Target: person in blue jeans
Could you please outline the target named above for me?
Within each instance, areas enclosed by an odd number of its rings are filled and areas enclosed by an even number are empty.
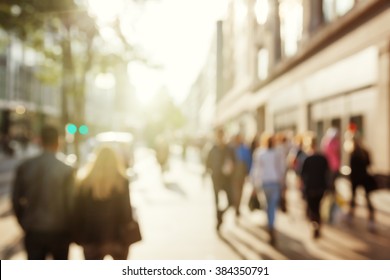
[[[280,198],[282,185],[282,181],[284,177],[284,167],[283,156],[274,147],[274,140],[273,136],[263,136],[263,147],[258,148],[254,153],[251,174],[252,181],[255,187],[258,189],[262,188],[265,194],[267,203],[267,208],[268,228],[270,236],[270,243],[274,246],[276,241],[274,228],[275,222],[276,210],[277,210]]]

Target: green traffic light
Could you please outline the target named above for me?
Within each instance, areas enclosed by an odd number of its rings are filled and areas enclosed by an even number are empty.
[[[75,124],[69,123],[68,125],[67,123],[66,130],[69,134],[75,134],[77,131],[77,126]]]
[[[81,135],[85,135],[88,134],[89,130],[88,126],[84,125],[81,125],[79,128],[79,132]]]

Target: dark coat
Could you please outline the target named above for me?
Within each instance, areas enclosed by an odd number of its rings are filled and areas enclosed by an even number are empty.
[[[129,182],[124,180],[123,189],[120,191],[115,191],[107,198],[103,200],[98,200],[93,197],[90,188],[84,188],[81,186],[75,202],[75,209],[73,229],[75,241],[79,244],[83,245],[88,244],[94,244],[98,245],[107,242],[116,242],[125,243],[126,226],[133,220],[132,209],[129,194]]]
[[[368,178],[368,173],[367,169],[371,163],[369,154],[366,150],[362,149],[360,149],[352,152],[350,159],[350,163],[351,171],[350,177],[353,184],[364,184],[366,181],[367,176]]]
[[[233,148],[227,145],[223,146],[214,145],[210,151],[207,157],[206,164],[207,169],[211,172],[213,176],[222,177],[229,176],[229,174],[224,174],[223,169],[224,165],[229,161],[233,166],[231,174],[232,173],[233,173],[235,161],[235,154]]]
[[[351,172],[350,177],[352,185],[355,186],[361,185],[364,187],[366,192],[370,192],[378,188],[377,183],[374,177],[368,172],[368,168],[371,163],[370,154],[364,148],[360,148],[353,151],[350,158],[350,162]]]
[[[21,164],[17,169],[13,184],[12,197],[13,209],[20,225],[26,231],[51,232],[65,232],[69,231],[70,220],[72,211],[74,184],[74,169],[57,159],[54,153],[44,152],[44,153]]]
[[[303,181],[304,185],[304,192],[307,197],[322,196],[329,185],[329,167],[327,159],[321,154],[316,153],[309,156],[304,160],[301,172],[301,177]]]

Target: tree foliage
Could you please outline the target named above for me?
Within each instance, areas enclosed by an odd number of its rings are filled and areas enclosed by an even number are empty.
[[[152,146],[157,136],[164,134],[169,134],[183,127],[186,123],[186,119],[179,107],[175,104],[167,88],[163,87],[157,94],[150,104],[145,108],[144,115],[144,119],[146,120],[145,131],[145,136],[148,144]]]
[[[81,1],[77,4],[72,0],[55,1],[51,0],[3,0],[0,5],[0,27],[11,36],[18,38],[25,48],[31,48],[40,53],[42,57],[36,72],[39,79],[46,83],[53,83],[62,82],[62,126],[71,121],[77,124],[84,123],[84,114],[87,76],[92,71],[104,71],[114,67],[118,63],[126,63],[130,60],[138,59],[145,61],[146,59],[138,54],[136,48],[128,43],[121,31],[119,21],[113,23],[111,27],[115,32],[120,46],[115,48],[106,47],[111,43],[104,41],[101,37],[95,20],[88,12],[85,5],[80,5]]]

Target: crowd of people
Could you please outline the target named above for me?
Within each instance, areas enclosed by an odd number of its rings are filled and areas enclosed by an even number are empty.
[[[286,178],[289,170],[295,173],[299,188],[306,203],[307,216],[312,225],[313,238],[318,239],[321,235],[321,202],[326,194],[330,196],[334,207],[337,201],[337,190],[335,184],[336,180],[340,175],[342,145],[339,131],[335,128],[331,127],[322,139],[317,140],[313,132],[295,136],[292,140],[282,133],[257,135],[248,146],[240,134],[234,135],[228,142],[222,129],[218,129],[215,134],[215,142],[208,154],[206,162],[206,169],[211,175],[215,198],[216,220],[216,228],[218,232],[223,222],[223,215],[229,207],[234,207],[236,216],[240,216],[240,204],[245,181],[249,180],[257,194],[266,198],[266,211],[268,223],[269,242],[274,245],[276,241],[275,221],[278,209],[286,213],[288,204],[286,193],[288,186]],[[371,162],[368,150],[363,145],[359,133],[355,132],[349,140],[351,143],[349,153],[351,171],[349,177],[351,184],[352,194],[347,221],[351,223],[354,215],[356,190],[359,186],[364,186],[369,214],[369,227],[370,231],[375,231],[374,210],[370,197],[371,192],[374,188],[375,181],[369,171]],[[227,204],[222,210],[219,199],[219,192],[225,192],[227,199]],[[332,223],[333,215],[332,209],[329,209],[329,222]]]
[[[109,254],[115,259],[127,259],[130,246],[142,238],[131,203],[128,178],[124,162],[113,147],[102,145],[96,150],[93,159],[80,171],[68,166],[55,156],[59,148],[59,132],[55,127],[45,126],[41,132],[42,154],[24,161],[17,169],[12,191],[12,202],[15,215],[25,235],[24,243],[28,259],[46,259],[49,255],[55,259],[67,259],[70,243],[75,242],[83,248],[85,259],[102,259]],[[205,156],[206,171],[211,175],[215,200],[216,230],[220,230],[226,210],[233,207],[237,220],[241,215],[241,202],[245,182],[249,180],[257,194],[265,197],[270,244],[274,245],[277,240],[275,225],[278,208],[287,213],[288,205],[286,191],[289,187],[286,179],[288,170],[292,170],[298,179],[300,189],[307,206],[307,215],[313,227],[313,238],[321,237],[321,202],[326,192],[336,198],[337,189],[335,183],[341,164],[341,144],[339,132],[332,127],[320,142],[312,134],[296,136],[293,141],[282,134],[264,134],[260,137],[256,137],[248,146],[241,134],[236,134],[228,142],[222,129],[216,130],[214,143]],[[371,162],[369,152],[364,147],[358,134],[356,132],[351,139],[350,159],[352,195],[348,216],[348,222],[352,222],[355,206],[356,189],[360,186],[365,187],[369,216],[369,228],[374,231],[374,209],[370,197],[375,183],[369,169]],[[157,138],[156,149],[156,159],[163,172],[166,168],[169,151],[168,143]],[[219,196],[222,191],[226,194],[227,204],[222,207]]]

